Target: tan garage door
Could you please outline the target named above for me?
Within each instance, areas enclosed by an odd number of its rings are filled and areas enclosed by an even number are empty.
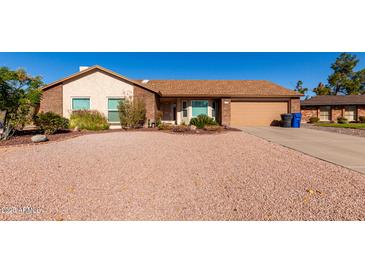
[[[273,120],[281,120],[280,114],[287,113],[288,111],[288,102],[231,102],[231,126],[235,127],[244,126],[270,126]]]

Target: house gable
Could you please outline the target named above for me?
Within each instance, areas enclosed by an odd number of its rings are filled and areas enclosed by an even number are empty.
[[[100,111],[106,116],[108,115],[108,98],[116,98],[131,99],[133,96],[134,85],[127,82],[119,78],[99,70],[94,70],[87,73],[66,81],[63,83],[63,114],[65,117],[69,117],[72,111],[72,100],[75,98],[90,98],[90,109],[94,109]]]
[[[148,87],[142,83],[130,79],[126,77],[108,69],[102,67],[98,65],[95,65],[88,68],[66,77],[51,83],[43,87],[43,91],[47,90],[57,85],[61,84],[65,84],[81,78],[97,71],[102,72],[110,76],[128,83],[132,85],[140,87],[150,92],[157,93],[155,94],[161,95],[158,91],[150,87]]]

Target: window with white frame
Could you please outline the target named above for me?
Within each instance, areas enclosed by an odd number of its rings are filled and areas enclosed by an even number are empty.
[[[321,106],[320,109],[320,121],[329,121],[330,119],[330,113],[331,107],[329,106]]]
[[[74,97],[76,98],[72,98],[72,110],[89,110],[90,108],[90,98],[81,97],[79,98]]]
[[[212,104],[212,116],[215,120],[216,116],[217,102],[215,101],[213,101]]]
[[[183,116],[182,114],[183,118],[189,117],[188,116],[188,112],[187,101],[183,101],[182,104],[182,112]]]
[[[199,115],[208,115],[208,101],[206,100],[193,100],[192,103],[192,116],[195,117]]]
[[[355,121],[356,119],[356,107],[354,106],[345,106],[345,113],[344,117],[350,121]]]
[[[121,101],[125,100],[121,98],[108,98],[108,121],[111,123],[119,123],[120,121],[118,107]]]

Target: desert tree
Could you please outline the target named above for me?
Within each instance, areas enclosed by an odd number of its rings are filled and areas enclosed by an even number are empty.
[[[7,139],[14,134],[15,131],[24,127],[27,123],[32,122],[35,116],[35,111],[40,102],[41,98],[43,82],[40,76],[33,77],[30,75],[23,69],[12,70],[6,67],[0,67],[0,110],[4,115],[3,131],[0,136],[0,139]]]
[[[332,72],[328,77],[328,83],[327,87],[331,88],[331,94],[335,95],[365,94],[365,69],[354,71],[359,62],[359,60],[356,55],[347,53],[342,53],[335,61],[331,66]]]

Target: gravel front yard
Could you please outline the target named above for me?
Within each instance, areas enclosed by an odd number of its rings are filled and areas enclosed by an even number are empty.
[[[157,132],[117,132],[103,134],[87,135],[60,142],[26,147],[0,148],[1,163],[0,168],[0,220],[365,220],[365,176],[338,166],[311,157],[241,132],[232,132],[216,135],[175,135]]]

